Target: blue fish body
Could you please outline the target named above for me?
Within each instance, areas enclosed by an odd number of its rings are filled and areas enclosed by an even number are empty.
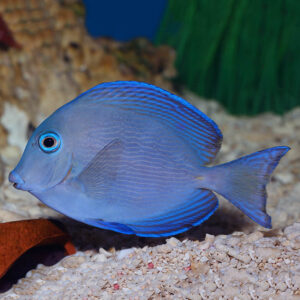
[[[217,208],[218,202],[215,192],[224,196],[256,222],[267,228],[271,228],[271,219],[266,212],[266,196],[265,187],[272,172],[281,158],[289,149],[285,145],[264,150],[225,164],[213,167],[204,167],[215,157],[221,146],[222,135],[216,124],[208,117],[182,98],[149,84],[126,81],[99,84],[57,110],[36,129],[29,141],[18,165],[10,174],[9,179],[16,187],[30,192],[47,205],[60,212],[79,221],[98,227],[129,234],[144,236],[167,236],[177,234],[201,223],[212,215]]]

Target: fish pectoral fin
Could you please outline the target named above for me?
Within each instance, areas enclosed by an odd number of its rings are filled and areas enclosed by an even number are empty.
[[[98,199],[108,190],[111,185],[115,180],[118,170],[119,164],[124,147],[124,143],[119,139],[115,139],[98,152],[90,162],[76,178],[74,178],[74,182],[81,185],[87,195],[92,198]]]

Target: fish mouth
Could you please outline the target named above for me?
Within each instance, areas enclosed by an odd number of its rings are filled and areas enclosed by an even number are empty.
[[[24,184],[16,183],[14,183],[12,184],[15,189],[25,191],[31,192],[31,189],[27,188]]]
[[[9,174],[9,180],[13,185],[13,187],[19,190],[26,190],[25,186],[24,188],[25,182],[17,172],[13,171]]]
[[[19,190],[24,190],[24,188],[22,188],[22,186],[18,183],[13,183],[13,187]]]

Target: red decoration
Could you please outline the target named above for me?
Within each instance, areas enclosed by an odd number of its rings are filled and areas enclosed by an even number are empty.
[[[114,291],[115,290],[119,290],[120,287],[118,283],[114,283],[113,286]]]
[[[0,16],[0,46],[7,48],[12,47],[20,49],[21,47],[21,45],[16,42],[14,38],[12,33],[5,22],[1,15]]]
[[[186,272],[191,270],[191,265],[188,266],[183,269],[186,271]]]
[[[36,219],[32,220],[27,220],[3,223],[0,223],[0,278],[4,276],[13,263],[23,254],[28,250],[36,246],[40,246],[52,244],[56,244],[63,245],[66,251],[66,255],[70,255],[76,253],[76,250],[74,246],[71,242],[68,235],[52,222],[45,219]]]

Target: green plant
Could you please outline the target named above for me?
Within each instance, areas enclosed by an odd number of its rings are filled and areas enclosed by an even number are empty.
[[[174,47],[177,52],[176,66],[179,73],[179,81],[195,92],[204,97],[218,99],[231,113],[251,115],[266,111],[282,113],[300,104],[300,0],[190,0],[186,1],[176,0],[169,0],[168,6],[157,36],[157,43],[161,44],[166,43]]]

